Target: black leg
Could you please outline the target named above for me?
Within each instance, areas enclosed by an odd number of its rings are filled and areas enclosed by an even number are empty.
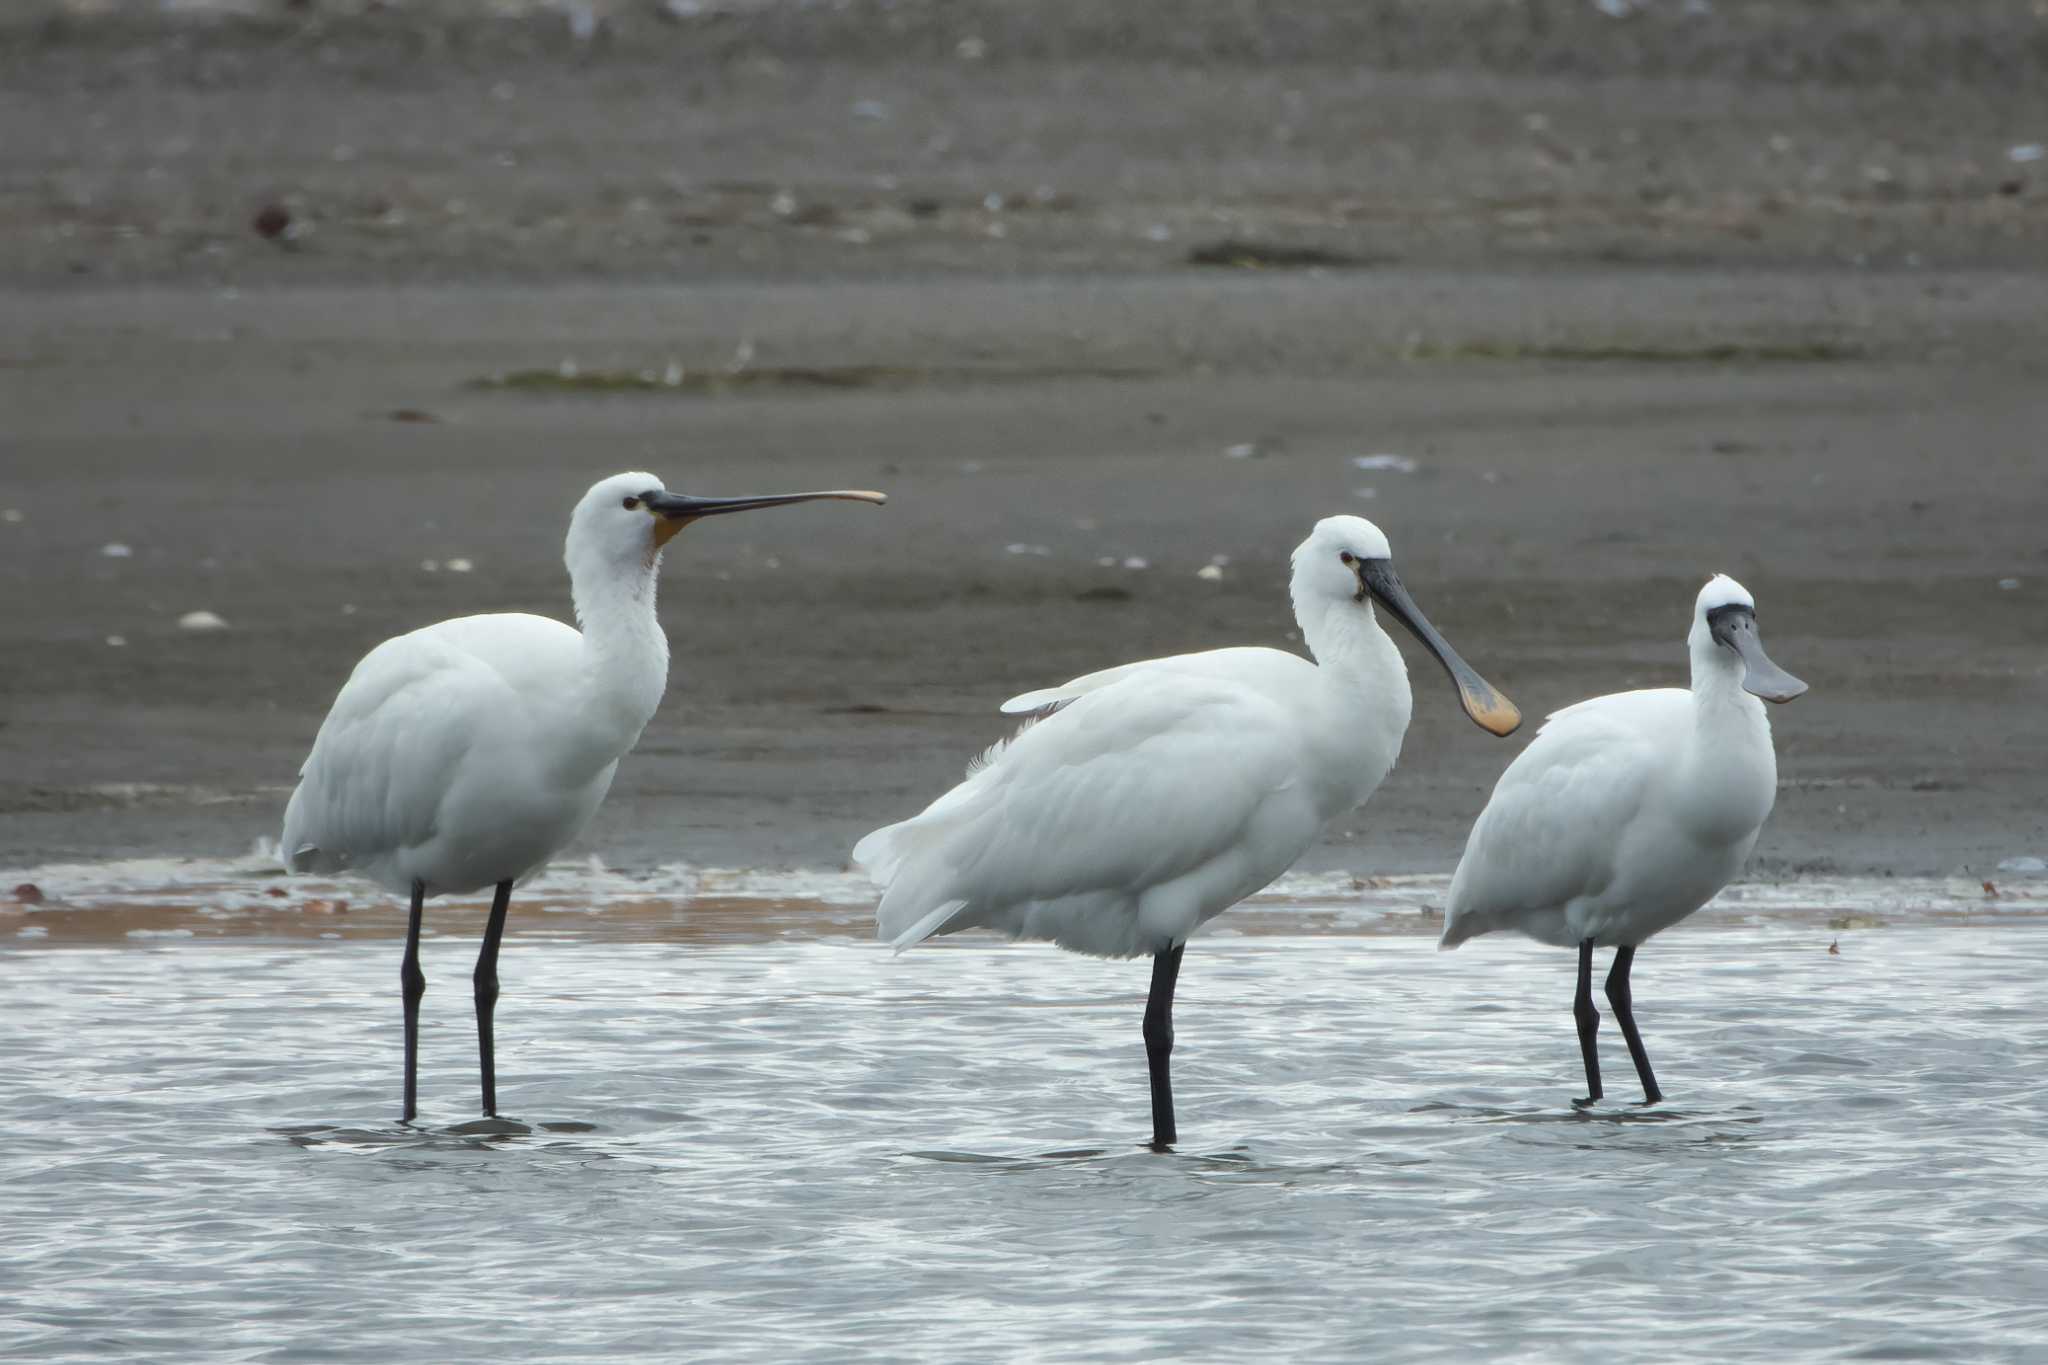
[[[1185,943],[1154,955],[1152,981],[1143,1023],[1143,1031],[1149,1066],[1154,1133],[1152,1146],[1163,1150],[1177,1141],[1168,1061],[1174,1045],[1172,1015],[1173,998]]]
[[[508,880],[497,884],[483,942],[474,973],[474,986],[480,1054],[483,1114],[488,1117],[496,1116],[494,1041],[494,1008],[499,995],[497,959],[513,883]]]
[[[415,879],[412,885],[406,949],[401,968],[401,977],[404,1018],[404,1093],[402,1122],[412,1122],[416,1112],[416,1082],[419,1002],[425,991],[426,982],[419,964],[418,948],[422,922],[425,888],[423,880]]]
[[[1622,1031],[1645,1093],[1645,1103],[1658,1103],[1663,1097],[1657,1084],[1633,1015],[1630,973],[1635,950],[1633,946],[1623,946],[1617,949],[1605,986],[1605,990],[1615,1017]]]
[[[1601,1017],[1592,1000],[1592,968],[1593,940],[1589,938],[1579,945],[1579,965],[1574,1010],[1589,1094],[1577,1104],[1590,1104],[1603,1098],[1595,1038]]]

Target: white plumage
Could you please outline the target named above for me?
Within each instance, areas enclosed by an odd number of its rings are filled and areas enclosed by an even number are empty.
[[[887,889],[877,912],[881,936],[901,949],[937,932],[984,926],[1111,958],[1157,952],[1185,939],[1198,924],[1271,881],[1300,856],[1325,821],[1367,796],[1392,764],[1399,737],[1364,725],[1326,749],[1315,749],[1305,719],[1318,708],[1313,666],[1275,651],[1266,670],[1302,704],[1290,709],[1285,690],[1260,688],[1248,676],[1159,669],[1084,694],[991,751],[961,784],[914,819],[867,836],[853,854]],[[1405,718],[1407,687],[1391,690]],[[1311,677],[1289,679],[1289,662]]]
[[[583,831],[607,792],[618,763],[651,717],[665,683],[666,646],[657,629],[636,642],[642,666],[630,677],[593,668],[584,635],[558,621],[530,615],[504,614],[450,620],[385,641],[360,660],[324,721],[287,810],[282,839],[293,872],[353,871],[400,895],[422,880],[429,895],[470,893],[506,880],[522,882]]]
[[[1369,521],[1335,516],[1320,522],[1294,554],[1291,590],[1297,620],[1315,662],[1274,649],[1234,648],[1141,661],[1012,698],[1005,712],[1044,714],[981,758],[962,782],[918,815],[865,836],[852,855],[884,890],[877,911],[878,935],[902,949],[935,934],[982,926],[1109,958],[1152,954],[1156,965],[1147,1043],[1156,1031],[1152,1014],[1168,1009],[1181,947],[1198,926],[1277,877],[1305,851],[1326,823],[1367,799],[1396,761],[1410,716],[1412,694],[1399,651],[1374,618],[1374,600],[1416,631],[1449,669],[1473,718],[1498,734],[1510,732],[1520,716],[1452,651],[1422,616],[1393,572],[1386,538]],[[1162,1105],[1164,1054],[1153,1048],[1155,1142],[1172,1141],[1170,1101]]]
[[[622,757],[634,746],[665,692],[669,648],[654,611],[660,550],[681,527],[704,516],[825,498],[881,502],[879,493],[833,492],[713,500],[669,493],[653,475],[629,472],[600,481],[583,496],[572,515],[565,551],[579,630],[549,618],[517,613],[469,616],[432,625],[381,643],[359,662],[328,712],[286,810],[280,848],[292,872],[354,872],[413,900],[405,962],[406,1050],[405,1118],[413,1117],[418,997],[425,987],[416,962],[422,903],[427,897],[497,888],[475,977],[486,1114],[495,1110],[491,1015],[497,993],[496,954],[510,892],[582,832],[602,803]]]
[[[1659,1098],[1628,1004],[1628,969],[1635,947],[1703,906],[1742,869],[1775,800],[1776,767],[1769,723],[1759,697],[1788,702],[1806,687],[1771,663],[1757,639],[1753,598],[1732,579],[1716,575],[1697,596],[1689,641],[1693,686],[1619,693],[1578,703],[1552,714],[1531,744],[1509,765],[1473,829],[1452,881],[1440,946],[1450,948],[1477,935],[1506,929],[1581,951],[1581,1022],[1593,1099],[1601,1093],[1588,1030],[1591,949],[1605,945],[1620,949],[1607,987],[1650,1099]]]

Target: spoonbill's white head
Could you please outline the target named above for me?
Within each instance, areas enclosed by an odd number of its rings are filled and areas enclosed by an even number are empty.
[[[839,490],[760,496],[709,498],[672,493],[653,474],[634,472],[614,475],[593,485],[578,503],[571,519],[565,555],[572,573],[605,567],[616,569],[651,566],[664,546],[685,526],[703,517],[818,500],[849,500],[880,504],[887,501],[882,493],[860,490]]]
[[[1724,607],[1735,606],[1746,608],[1754,614],[1755,606],[1754,598],[1739,582],[1724,574],[1713,575],[1703,587],[1696,600],[1696,614],[1703,619],[1708,613]]]
[[[1294,553],[1292,591],[1298,616],[1306,627],[1308,616],[1349,600],[1369,611],[1375,603],[1414,634],[1443,666],[1457,686],[1464,711],[1475,723],[1499,737],[1512,733],[1522,721],[1518,708],[1467,664],[1428,620],[1394,572],[1390,545],[1384,533],[1372,522],[1358,516],[1342,515],[1321,519]]]
[[[1296,601],[1308,598],[1332,601],[1347,599],[1364,600],[1357,565],[1367,562],[1392,562],[1392,551],[1386,536],[1374,523],[1359,516],[1343,515],[1322,518],[1292,555]]]
[[[1742,585],[1724,574],[1715,574],[1696,597],[1694,619],[1689,639],[1697,673],[1702,664],[1709,668],[1740,669],[1742,689],[1769,702],[1782,704],[1793,700],[1808,690],[1808,685],[1776,665],[1763,650],[1758,632],[1754,598]]]
[[[665,493],[662,482],[650,473],[630,472],[613,475],[594,484],[579,501],[571,517],[566,556],[573,571],[580,561],[594,561],[634,568],[654,558],[664,540],[656,538],[657,524],[647,499]]]

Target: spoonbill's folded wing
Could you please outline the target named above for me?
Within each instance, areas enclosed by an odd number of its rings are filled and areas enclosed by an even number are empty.
[[[1184,938],[1201,917],[1264,885],[1294,861],[1322,826],[1313,796],[1298,783],[1302,737],[1296,717],[1268,696],[1215,679],[1140,666],[1120,680],[1090,690],[991,750],[960,784],[912,819],[872,832],[856,846],[853,857],[886,889],[877,911],[879,936],[903,948],[933,933],[982,925],[1109,957],[1152,951],[1160,940]]]
[[[1440,946],[1448,948],[1479,934],[1516,925],[1524,918],[1559,911],[1576,898],[1597,896],[1610,885],[1629,827],[1642,808],[1644,793],[1658,775],[1659,729],[1688,722],[1690,694],[1674,688],[1598,697],[1552,713],[1534,741],[1507,767],[1473,829],[1452,881]]]
[[[286,812],[279,853],[294,871],[337,871],[350,866],[375,879],[379,862],[400,850],[426,843],[438,830],[441,802],[463,776],[463,761],[478,748],[493,719],[515,714],[522,703],[518,690],[496,669],[469,650],[450,642],[441,627],[431,627],[383,642],[361,660],[338,695],[319,732]]]
[[[1027,715],[1059,707],[1087,693],[1094,692],[1139,673],[1158,673],[1209,677],[1225,680],[1240,680],[1259,669],[1272,667],[1277,659],[1287,661],[1298,667],[1307,661],[1265,647],[1234,647],[1141,660],[1083,675],[1058,686],[1022,693],[1007,700],[999,707],[1003,714]]]

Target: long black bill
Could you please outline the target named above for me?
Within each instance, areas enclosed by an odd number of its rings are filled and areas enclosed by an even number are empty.
[[[663,491],[646,494],[642,499],[649,510],[670,519],[694,519],[707,516],[821,500],[845,500],[881,504],[888,500],[883,493],[861,490],[833,490],[789,494],[715,498],[707,498]]]
[[[1711,609],[1707,615],[1710,632],[1717,643],[1736,652],[1744,663],[1743,689],[1767,701],[1780,704],[1792,701],[1808,690],[1808,684],[1783,670],[1768,657],[1761,644],[1753,609],[1738,603]]]
[[[657,490],[641,496],[644,505],[661,520],[656,523],[656,544],[663,545],[685,526],[702,517],[823,500],[842,500],[881,504],[887,501],[885,494],[864,490],[831,490],[790,494],[716,498],[707,498]]]
[[[1522,716],[1517,706],[1468,665],[1427,619],[1401,582],[1389,560],[1357,560],[1356,567],[1362,589],[1408,629],[1432,652],[1458,687],[1462,709],[1478,725],[1496,736],[1508,736],[1520,726]]]

